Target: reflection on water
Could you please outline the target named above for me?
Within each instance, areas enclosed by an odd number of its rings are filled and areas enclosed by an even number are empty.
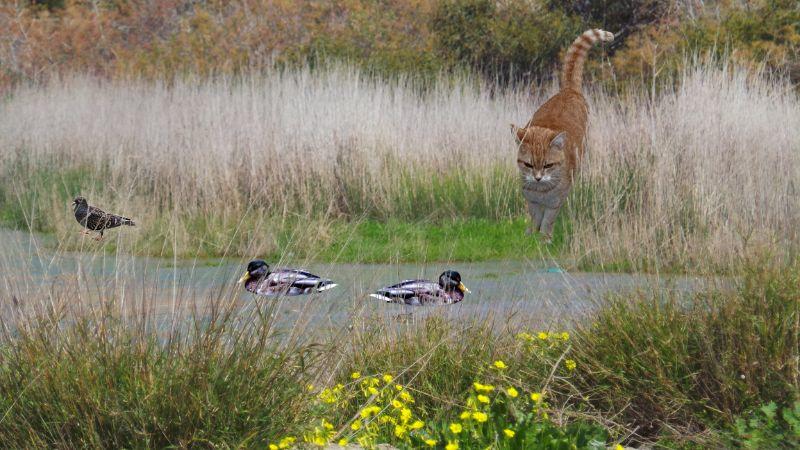
[[[235,283],[247,264],[247,259],[174,260],[88,252],[55,251],[40,238],[33,238],[27,233],[0,229],[0,316],[6,318],[28,304],[46,302],[72,302],[75,296],[97,303],[114,302],[124,310],[140,313],[144,311],[163,324],[174,323],[176,317],[206,314],[211,306],[233,302],[240,312],[252,313],[254,307],[273,315],[278,327],[302,333],[340,329],[367,322],[404,323],[433,315],[456,321],[488,320],[499,326],[508,323],[525,322],[532,327],[548,328],[575,318],[586,312],[609,292],[624,292],[636,289],[670,289],[687,292],[702,288],[709,280],[684,276],[664,278],[647,275],[596,273],[568,273],[560,270],[554,262],[534,261],[498,261],[475,263],[384,264],[320,263],[304,264],[293,261],[270,262],[272,266],[300,266],[337,282],[339,286],[329,291],[308,296],[277,298],[257,298]],[[446,268],[458,269],[471,293],[460,303],[454,305],[419,307],[386,304],[367,296],[377,288],[409,278],[435,279]],[[60,299],[59,292],[70,297]]]

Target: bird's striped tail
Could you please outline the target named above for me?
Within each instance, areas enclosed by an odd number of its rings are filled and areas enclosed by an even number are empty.
[[[112,222],[117,222],[112,225],[118,226],[120,225],[135,226],[135,222],[131,219],[126,217],[118,216],[114,216]]]
[[[562,79],[562,89],[569,88],[580,92],[581,88],[584,62],[588,52],[598,41],[610,42],[614,40],[614,35],[610,32],[598,29],[591,29],[586,31],[575,39],[565,55]]]

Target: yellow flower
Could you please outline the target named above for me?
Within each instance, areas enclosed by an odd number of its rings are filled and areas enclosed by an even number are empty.
[[[498,360],[493,363],[494,367],[500,370],[503,370],[507,368],[507,366],[502,360]]]
[[[373,395],[378,395],[379,391],[374,387],[370,386],[368,389],[368,392]]]
[[[469,411],[465,411],[460,414],[460,419],[465,420],[470,418],[471,417],[471,413]]]
[[[332,424],[323,418],[322,420],[322,424],[323,428],[328,429],[326,430],[331,430],[335,427]]]
[[[410,429],[414,430],[419,429],[424,427],[424,422],[420,420],[417,420],[410,425]]]
[[[539,332],[537,336],[539,339],[544,340],[548,339],[548,333],[544,332]]]
[[[361,377],[361,373],[359,372],[354,372],[351,374],[351,378],[354,379],[359,379]]]
[[[432,439],[428,438],[430,439],[425,439],[424,443],[430,447],[432,447],[436,446],[437,442],[436,440]]]
[[[363,408],[360,412],[360,416],[363,418],[367,418],[378,413],[380,411],[380,407],[373,405],[374,406],[370,406]]]
[[[329,404],[334,403],[337,401],[337,396],[335,392],[330,389],[325,388],[319,395],[319,398],[325,403]]]
[[[338,443],[339,446],[346,446],[348,444],[348,440],[345,438],[343,438],[339,440]]]
[[[567,370],[571,371],[575,370],[576,366],[576,362],[574,360],[568,359],[565,361],[565,365],[567,369]]]
[[[391,403],[393,407],[398,409],[403,407],[404,406],[402,402],[396,399],[393,399]]]
[[[403,389],[403,385],[399,384],[397,384],[396,383],[395,388],[398,391],[402,391]]]
[[[392,375],[388,374],[384,374],[382,378],[386,383],[390,383],[393,379]]]
[[[518,396],[518,391],[513,387],[509,387],[507,390],[508,397],[515,398]]]
[[[624,447],[620,444],[616,444],[615,446],[615,450],[624,450]]]
[[[463,429],[462,425],[459,423],[451,423],[449,426],[450,431],[455,434],[456,434],[460,433]]]
[[[486,422],[488,418],[487,414],[482,412],[476,412],[472,413],[472,418],[481,423]]]
[[[410,420],[412,416],[412,413],[410,409],[406,408],[402,408],[400,417],[402,421],[406,422]]]
[[[412,395],[407,392],[401,392],[399,396],[401,400],[402,400],[409,403],[414,403],[414,401]]]
[[[277,445],[273,444],[269,444],[269,449],[272,450],[279,450],[279,447]]]
[[[507,438],[512,438],[515,436],[515,432],[512,430],[508,429],[504,429],[503,432]]]
[[[356,431],[360,429],[361,427],[361,422],[360,420],[356,420],[351,424],[350,428],[354,431]]]
[[[396,425],[394,431],[394,435],[399,438],[403,438],[407,431],[406,427],[401,425]]]
[[[279,450],[280,449],[286,449],[290,447],[296,440],[296,438],[292,437],[288,437],[281,439],[281,440],[278,445]]]
[[[484,385],[478,382],[474,382],[473,386],[477,393],[478,392],[483,392],[488,393],[494,390],[494,387],[490,385]]]
[[[323,436],[319,435],[318,435],[313,438],[312,443],[320,446],[324,446],[327,442],[327,441]]]
[[[530,334],[526,332],[521,332],[516,335],[516,337],[518,340],[529,341],[533,340],[533,336]]]
[[[307,384],[306,388],[309,392],[314,390],[314,385],[312,384]]]
[[[562,332],[560,336],[562,340],[567,341],[569,338],[569,333],[565,332]]]
[[[456,441],[449,441],[445,448],[445,450],[458,450],[459,448],[458,442]]]
[[[542,399],[542,394],[537,392],[533,392],[535,393],[531,393],[530,396],[531,400],[537,403],[539,403]]]
[[[490,401],[489,397],[481,394],[477,396],[477,399],[479,402],[488,404]]]

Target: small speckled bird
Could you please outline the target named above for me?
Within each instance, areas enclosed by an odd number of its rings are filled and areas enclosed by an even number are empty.
[[[394,303],[415,306],[442,305],[454,304],[462,301],[466,293],[470,292],[461,281],[461,276],[457,271],[447,270],[440,275],[438,283],[426,280],[406,280],[394,285],[383,288],[369,296],[390,303]]]
[[[271,271],[268,264],[262,260],[253,260],[247,265],[247,270],[238,282],[243,283],[247,291],[264,296],[275,296],[282,295],[293,296],[325,291],[337,286],[332,280],[326,279],[302,270],[286,268],[279,268]]]
[[[88,229],[81,233],[88,234],[90,230],[99,232],[99,235],[94,239],[102,240],[104,230],[117,227],[124,225],[131,226],[135,226],[134,221],[128,218],[113,214],[107,213],[96,207],[90,206],[84,197],[78,196],[73,201],[74,214],[77,222]]]

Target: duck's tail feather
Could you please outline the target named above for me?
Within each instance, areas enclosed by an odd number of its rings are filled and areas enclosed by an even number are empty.
[[[392,303],[395,301],[394,300],[390,298],[383,295],[373,293],[373,294],[368,295],[371,297],[388,303]]]
[[[318,286],[317,289],[318,292],[322,292],[333,288],[339,285],[335,283],[329,283],[331,284],[326,284]]]

